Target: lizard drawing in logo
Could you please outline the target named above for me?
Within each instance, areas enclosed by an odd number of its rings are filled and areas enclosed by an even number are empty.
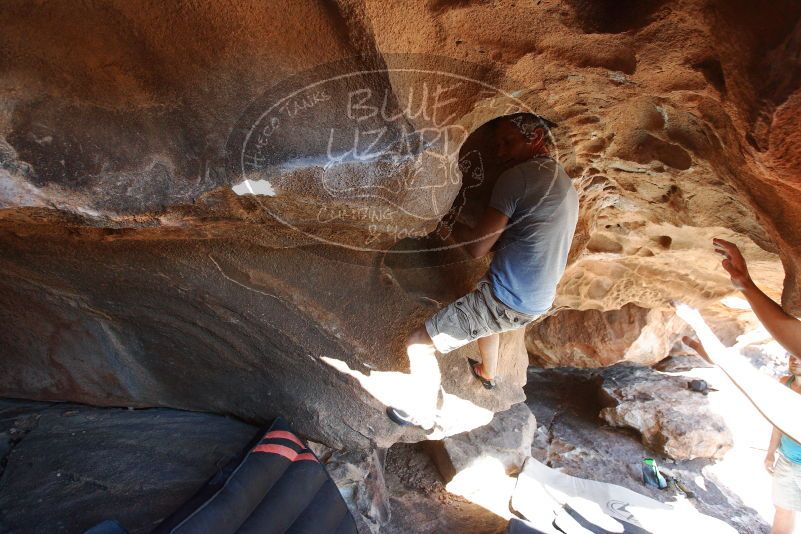
[[[630,504],[626,502],[617,500],[611,500],[607,502],[607,507],[614,516],[624,520],[629,523],[639,526],[639,523],[631,512],[627,509]]]

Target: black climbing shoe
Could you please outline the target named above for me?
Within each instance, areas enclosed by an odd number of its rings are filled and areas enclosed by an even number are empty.
[[[433,425],[429,426],[424,426],[412,415],[400,409],[389,406],[386,410],[387,416],[395,423],[401,426],[414,426],[422,429],[425,431],[430,431],[433,429]]]
[[[468,361],[471,372],[475,378],[477,378],[482,384],[484,388],[489,389],[493,389],[496,385],[494,380],[489,380],[485,378],[479,374],[476,368],[477,365],[480,365],[480,363],[474,360],[468,358]]]

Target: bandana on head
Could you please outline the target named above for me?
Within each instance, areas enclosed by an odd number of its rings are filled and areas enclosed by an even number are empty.
[[[526,139],[530,141],[535,138],[535,130],[538,128],[545,128],[545,125],[540,120],[538,125],[530,117],[526,121],[524,116],[520,114],[520,116],[508,118],[517,128]]]

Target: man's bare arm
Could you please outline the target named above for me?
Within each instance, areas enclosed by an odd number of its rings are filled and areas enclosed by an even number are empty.
[[[748,301],[752,309],[760,321],[774,338],[780,344],[789,352],[795,355],[801,356],[801,321],[786,313],[779,304],[775,302],[759,289],[750,277],[745,259],[735,244],[721,239],[714,239],[713,243],[717,252],[726,257],[721,264],[730,276],[734,286],[742,291],[744,296]]]
[[[779,344],[792,354],[801,356],[801,321],[786,313],[779,304],[773,301],[752,282],[743,289],[743,294],[750,304],[752,309],[760,321]]]
[[[471,228],[458,222],[453,229],[453,234],[454,238],[458,243],[462,243],[465,249],[471,257],[476,258],[482,257],[487,254],[503,232],[507,225],[509,218],[495,208],[487,207],[475,227]]]

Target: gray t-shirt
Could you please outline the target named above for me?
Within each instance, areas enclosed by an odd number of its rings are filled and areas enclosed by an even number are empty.
[[[489,277],[494,295],[512,309],[525,314],[538,315],[548,310],[555,299],[556,287],[565,269],[568,255],[578,218],[578,195],[562,166],[551,157],[540,156],[513,167],[502,173],[495,184],[489,205],[509,217],[509,224],[498,241],[495,254],[490,267]]]

